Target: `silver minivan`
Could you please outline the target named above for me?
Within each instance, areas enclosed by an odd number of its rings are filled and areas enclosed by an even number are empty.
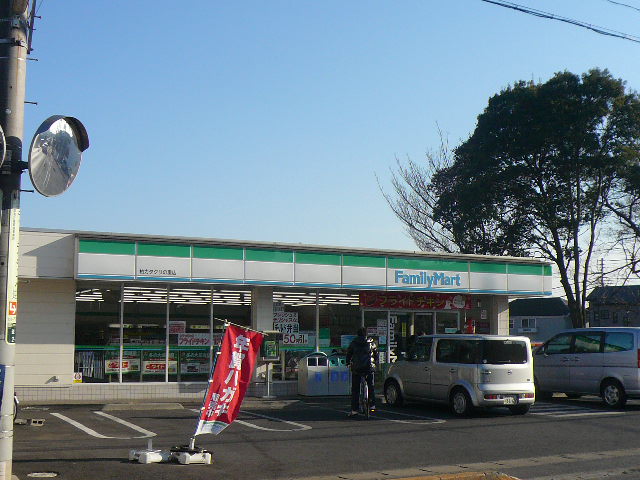
[[[640,398],[640,327],[596,327],[591,328],[565,330],[555,335],[536,350],[534,357],[534,373],[537,393],[539,398],[548,398],[555,392],[565,393],[571,399],[587,394],[600,395],[606,405],[618,409],[625,405],[628,398]]]
[[[397,361],[391,365],[384,383],[385,402],[394,406],[400,406],[406,400],[425,400],[449,404],[454,414],[461,416],[469,415],[475,407],[507,407],[515,414],[526,414],[535,400],[535,392],[530,341],[527,337],[457,334],[419,336],[409,348],[405,359]]]

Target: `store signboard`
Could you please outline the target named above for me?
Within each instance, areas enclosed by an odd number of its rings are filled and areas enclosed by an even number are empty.
[[[464,292],[534,295],[551,295],[552,266],[548,263],[527,259],[494,260],[473,256],[453,260],[434,255],[381,256],[371,252],[323,251],[311,252],[287,247],[259,248],[254,245],[207,245],[152,243],[132,238],[127,241],[111,239],[78,238],[76,278],[136,279],[181,282],[192,280],[215,282],[222,279],[225,284],[242,285],[246,283],[272,285],[276,282],[294,286],[317,286],[326,285],[332,288],[370,288],[374,290]]]
[[[190,258],[163,257],[147,256],[138,255],[136,261],[136,277],[175,278],[189,278],[191,274],[191,265]]]

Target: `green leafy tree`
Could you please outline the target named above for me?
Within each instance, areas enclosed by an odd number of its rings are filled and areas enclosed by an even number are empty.
[[[452,162],[434,172],[424,186],[435,201],[425,207],[433,222],[449,233],[452,242],[461,253],[473,253],[541,256],[556,264],[575,327],[584,325],[589,266],[603,226],[611,212],[606,203],[617,187],[621,171],[630,158],[638,158],[640,133],[640,100],[635,92],[627,92],[623,81],[612,77],[607,70],[594,69],[580,76],[567,72],[557,73],[545,83],[519,82],[489,99],[488,105],[480,116],[473,134],[455,149]],[[409,222],[400,217],[409,228]]]

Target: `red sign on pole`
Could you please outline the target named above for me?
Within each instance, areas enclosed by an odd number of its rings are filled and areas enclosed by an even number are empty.
[[[263,335],[259,332],[247,330],[237,326],[229,325],[226,330],[221,347],[205,398],[194,436],[209,433],[218,434],[233,422],[237,416],[243,399],[252,376],[263,339]]]

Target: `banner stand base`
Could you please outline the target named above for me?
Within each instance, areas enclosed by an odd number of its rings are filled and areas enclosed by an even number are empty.
[[[212,464],[212,453],[204,449],[191,444],[192,445],[185,445],[171,448],[171,457],[183,465],[194,464]]]
[[[153,449],[152,440],[149,439],[147,449],[137,450],[130,450],[128,457],[129,461],[136,461],[143,464],[177,462],[184,465],[189,464],[212,464],[212,453],[194,445],[186,445],[173,447],[169,450],[165,450]]]

